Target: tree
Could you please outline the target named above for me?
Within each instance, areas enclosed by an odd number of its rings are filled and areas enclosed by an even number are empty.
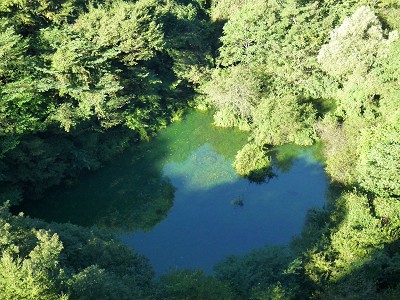
[[[283,274],[290,262],[291,256],[287,248],[280,246],[270,246],[262,249],[257,249],[252,251],[248,254],[241,256],[230,256],[226,258],[221,262],[215,266],[216,278],[228,282],[230,286],[239,299],[252,299],[258,295],[263,300],[261,291],[273,290],[275,287],[280,286],[279,281],[282,283],[289,283],[290,279],[290,275]],[[274,292],[270,291],[271,295]]]
[[[284,31],[279,32],[276,27],[282,26],[282,23],[277,23],[277,16],[280,6],[272,1],[249,1],[242,5],[238,11],[230,17],[229,21],[225,25],[223,29],[224,34],[221,38],[222,45],[220,49],[219,62],[222,66],[231,66],[240,63],[259,63],[266,51],[273,41],[275,43],[283,38]]]
[[[71,21],[73,19],[87,7],[88,1],[84,0],[59,0],[55,1],[49,0],[3,0],[0,4],[0,16],[5,17],[11,21],[11,23],[17,27],[19,32],[26,34],[31,34],[40,28],[46,27],[51,23],[60,24],[67,21]],[[99,1],[92,1],[95,2],[104,2],[101,0]]]
[[[238,125],[244,128],[248,127],[248,124],[251,123],[253,111],[260,100],[263,83],[259,76],[244,66],[240,65],[224,70],[216,70],[211,81],[204,88],[211,102],[218,110],[214,117],[216,125],[229,127]]]
[[[357,171],[357,180],[365,189],[382,196],[396,197],[400,197],[400,144],[398,136],[400,129],[400,119],[393,124],[388,124],[381,126],[370,128],[364,133],[361,139],[363,142],[360,146],[360,158],[356,167]]]
[[[341,25],[330,32],[330,42],[322,46],[318,55],[318,60],[325,71],[339,79],[344,78],[356,73],[360,76],[369,72],[373,66],[377,56],[384,56],[387,51],[389,44],[398,38],[398,33],[394,31],[388,34],[388,38],[385,38],[380,22],[369,6],[360,6],[351,17],[346,18]]]
[[[66,299],[70,297],[74,299],[93,299],[97,297],[111,299],[145,299],[152,291],[152,282],[153,272],[147,260],[123,245],[111,235],[95,229],[80,227],[70,224],[51,224],[19,215],[10,215],[7,205],[0,207],[0,293],[3,299]]]
[[[27,54],[29,40],[16,33],[15,28],[5,19],[0,19],[0,118],[0,135],[9,134],[19,134],[24,132],[33,131],[42,127],[41,122],[46,112],[43,108],[43,100],[36,91],[35,81],[34,60]]]
[[[264,182],[267,177],[272,178],[273,174],[271,170],[271,159],[266,154],[263,149],[259,146],[253,143],[247,143],[242,149],[238,151],[233,165],[236,171],[239,175],[248,177],[252,181],[260,183]]]
[[[256,145],[278,145],[288,143],[294,143],[300,145],[311,145],[313,141],[316,137],[315,132],[315,117],[316,111],[310,103],[300,103],[296,97],[289,95],[275,95],[268,98],[264,98],[255,110],[253,118],[254,119],[252,137]]]
[[[39,230],[35,232],[38,243],[30,253],[24,258],[18,256],[19,248],[16,244],[8,242],[5,246],[2,240],[3,247],[8,247],[3,249],[0,261],[0,293],[3,299],[67,299],[59,293],[60,280],[63,276],[63,271],[59,266],[59,256],[62,249],[62,245],[57,235],[51,235],[47,232]],[[10,233],[7,232],[10,224],[5,223],[2,231],[6,230],[5,237]]]
[[[225,300],[234,299],[234,295],[226,282],[222,282],[211,276],[207,276],[201,271],[195,271],[184,270],[180,271],[172,272],[160,277],[159,290],[157,299],[167,299],[182,300],[187,299],[220,300],[218,299]]]
[[[240,8],[244,5],[246,4],[247,0],[212,0],[211,3],[211,16],[213,21],[223,21],[227,20],[231,17],[229,16],[235,15]]]
[[[147,81],[148,74],[145,69],[137,66],[139,62],[151,59],[157,50],[161,49],[163,42],[161,27],[155,20],[154,13],[156,2],[143,0],[135,3],[130,3],[119,1],[109,6],[91,7],[88,13],[80,15],[73,25],[67,25],[62,29],[52,28],[43,32],[42,39],[55,51],[46,57],[50,67],[45,71],[49,77],[45,82],[46,89],[54,94],[54,99],[61,98],[62,103],[54,103],[51,107],[50,119],[59,122],[64,129],[68,131],[82,120],[94,118],[98,119],[103,127],[111,127],[122,123],[137,130],[133,117],[140,123],[139,115],[148,111],[134,108],[137,101],[139,107],[144,104],[152,106],[157,97],[148,97],[139,87],[146,87],[140,81]],[[123,69],[133,78],[128,83],[121,74]],[[140,85],[135,87],[135,81]]]
[[[205,2],[201,0],[199,1],[187,1],[187,3],[180,3],[177,1],[169,1],[164,5],[159,8],[166,43],[165,50],[172,61],[171,69],[177,78],[176,86],[181,86],[186,89],[191,88],[197,88],[199,84],[203,81],[209,67],[211,67],[212,61],[211,53],[213,46],[213,29],[209,21],[209,17],[202,8],[202,4],[197,2]],[[169,66],[160,66],[164,68]]]

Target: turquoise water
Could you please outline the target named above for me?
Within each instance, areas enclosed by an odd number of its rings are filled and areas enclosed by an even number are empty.
[[[158,136],[148,143],[144,142],[121,155],[101,169],[80,178],[78,182],[52,189],[42,201],[21,207],[26,214],[49,221],[68,222],[86,226],[97,226],[115,232],[123,242],[149,258],[158,275],[175,268],[199,268],[211,274],[213,265],[228,255],[245,253],[252,249],[271,244],[287,244],[293,236],[301,232],[308,209],[323,206],[328,183],[321,164],[315,159],[312,150],[289,146],[276,149],[273,171],[277,176],[262,184],[252,183],[236,174],[231,165],[235,154],[247,141],[246,134],[237,130],[216,128],[211,125],[212,117],[208,114],[192,111],[182,122],[174,124],[160,132]]]

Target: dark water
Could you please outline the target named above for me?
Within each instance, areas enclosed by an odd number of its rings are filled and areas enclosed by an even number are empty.
[[[89,174],[70,186],[53,188],[42,202],[22,207],[26,214],[50,221],[69,222],[86,226],[96,225],[113,231],[128,245],[149,258],[158,274],[174,268],[200,268],[210,273],[214,264],[228,255],[245,253],[252,249],[270,244],[284,244],[301,231],[307,210],[313,207],[323,207],[327,181],[320,163],[314,158],[312,150],[289,146],[277,148],[273,172],[278,175],[266,183],[256,184],[240,178],[231,166],[235,153],[247,142],[246,134],[232,129],[213,128],[211,115],[193,111],[180,123],[175,124],[160,132],[157,138],[148,143],[143,143],[120,156],[99,171]]]

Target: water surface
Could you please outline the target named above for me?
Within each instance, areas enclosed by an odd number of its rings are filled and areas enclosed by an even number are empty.
[[[163,130],[149,143],[144,142],[130,149],[99,170],[84,176],[72,186],[60,186],[51,190],[43,201],[30,205],[26,204],[22,209],[29,215],[42,218],[48,221],[69,222],[86,226],[94,225],[113,231],[128,245],[149,258],[158,274],[174,268],[200,268],[210,273],[213,265],[228,255],[244,253],[267,244],[284,244],[301,231],[308,208],[323,206],[327,182],[322,166],[314,157],[312,151],[289,146],[276,149],[274,168],[275,177],[263,184],[252,183],[236,174],[231,165],[235,154],[247,141],[246,133],[231,129],[223,129],[212,126],[212,117],[208,114],[192,111],[182,122],[174,124]]]

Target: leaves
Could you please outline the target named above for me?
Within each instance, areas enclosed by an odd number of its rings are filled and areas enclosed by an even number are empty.
[[[145,298],[149,293],[150,283],[153,273],[147,261],[143,257],[136,254],[108,235],[94,229],[83,228],[68,224],[49,224],[44,222],[10,214],[4,205],[0,210],[0,293],[3,299],[65,299],[69,298],[91,299],[95,296],[111,299],[136,299]]]

